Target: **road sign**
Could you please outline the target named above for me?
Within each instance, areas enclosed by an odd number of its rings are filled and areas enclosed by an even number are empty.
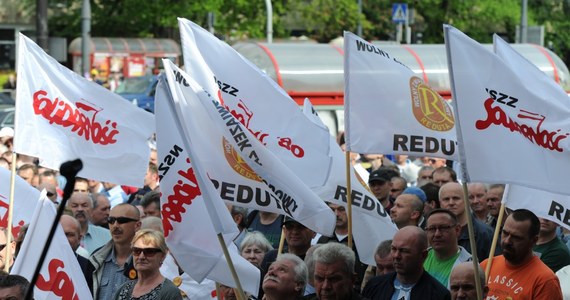
[[[393,3],[392,10],[392,21],[396,23],[405,23],[408,18],[408,7],[406,3]]]

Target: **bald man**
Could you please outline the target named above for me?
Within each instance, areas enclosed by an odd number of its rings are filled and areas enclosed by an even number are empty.
[[[81,226],[78,220],[71,216],[67,215],[62,215],[60,219],[60,223],[71,247],[74,252],[87,283],[91,292],[92,290],[92,277],[93,267],[90,263],[88,259],[80,255],[76,252],[80,246],[81,238],[82,238],[81,231]],[[85,252],[87,250],[83,249]]]
[[[477,300],[476,284],[475,277],[474,267],[472,262],[464,262],[456,265],[453,269],[450,276],[450,288],[452,300]],[[486,299],[488,288],[486,284],[484,270],[478,265],[479,277],[482,293],[482,299]]]
[[[445,287],[423,269],[423,264],[427,256],[427,251],[428,243],[426,233],[420,228],[416,226],[407,226],[400,229],[395,235],[392,241],[391,250],[394,268],[397,272],[375,277],[370,280],[364,289],[362,295],[367,298],[372,299],[379,300],[402,299],[408,299],[412,300],[421,299],[450,299],[450,293]]]

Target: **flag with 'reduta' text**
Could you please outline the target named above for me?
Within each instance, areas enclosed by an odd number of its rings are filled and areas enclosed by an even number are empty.
[[[147,141],[154,132],[153,115],[137,107],[118,95],[66,68],[44,52],[41,48],[28,38],[20,33],[18,56],[18,79],[15,120],[14,152],[39,157],[41,166],[57,170],[63,162],[81,158],[84,167],[77,175],[86,178],[132,186],[141,186],[148,167],[150,151]]]
[[[216,233],[222,233],[224,242],[228,248],[237,273],[241,281],[244,290],[254,295],[259,291],[260,274],[259,270],[240,255],[232,241],[238,233],[238,228],[218,194],[206,185],[199,184],[200,174],[195,163],[191,159],[190,140],[184,141],[185,136],[180,127],[182,123],[175,112],[174,101],[165,76],[161,76],[157,85],[155,111],[157,123],[157,143],[158,159],[161,163],[159,170],[161,181],[161,212],[165,238],[171,253],[176,259],[181,268],[193,279],[201,283],[207,278],[221,283],[228,286],[236,287]],[[203,134],[207,134],[198,129],[204,127],[203,123],[195,128]],[[173,72],[167,66],[167,72]]]
[[[376,198],[366,187],[366,183],[356,174],[354,169],[350,167],[352,204],[352,232],[355,245],[361,261],[369,265],[375,265],[374,257],[377,246],[383,241],[392,239],[397,230],[397,228],[382,205]],[[312,189],[323,199],[327,199],[330,203],[347,207],[348,190],[346,183],[346,161],[344,153],[331,135],[330,140],[330,154],[333,159],[328,184],[321,187]],[[321,126],[325,126],[308,99],[306,99],[304,105],[303,110],[306,116]]]
[[[544,75],[529,71],[522,65],[515,68],[506,60],[486,49],[480,44],[452,26],[444,25],[448,63],[457,122],[458,142],[461,153],[461,163],[466,181],[473,182],[504,182],[564,194],[570,193],[565,175],[570,168],[570,141],[568,137],[570,133],[570,106],[567,95],[561,96],[559,89],[553,89],[551,84],[545,82]]]
[[[344,66],[345,87],[344,100],[346,149],[350,151],[360,153],[404,154],[416,156],[429,156],[456,160],[458,151],[456,143],[455,118],[451,106],[435,91],[429,86],[427,76],[415,73],[391,54],[349,32],[344,32],[344,51],[345,55]]]
[[[56,230],[34,288],[34,299],[38,300],[73,299],[93,299],[75,254],[70,245],[61,226],[58,226]],[[40,258],[41,251],[46,243],[53,222],[56,216],[56,207],[46,196],[44,191],[41,199],[37,204],[23,243],[17,258],[10,273],[20,275],[31,281],[33,275]]]

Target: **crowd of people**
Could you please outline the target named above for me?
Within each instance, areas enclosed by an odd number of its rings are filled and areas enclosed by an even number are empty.
[[[261,271],[261,281],[257,299],[477,299],[478,288],[484,299],[564,299],[570,299],[570,233],[556,223],[538,217],[527,209],[507,210],[506,218],[497,226],[505,184],[467,183],[468,200],[456,173],[443,159],[424,157],[413,160],[404,155],[354,155],[353,164],[369,171],[367,181],[371,192],[384,207],[398,230],[391,240],[379,241],[373,258],[377,265],[369,266],[363,263],[355,246],[348,247],[349,232],[346,207],[331,203],[327,203],[337,217],[333,237],[321,236],[295,220],[278,214],[228,205],[228,210],[240,231],[234,242],[243,257]],[[217,294],[213,282],[204,282],[203,296],[183,289],[184,282],[191,280],[176,264],[176,260],[168,250],[162,230],[159,181],[156,150],[152,148],[143,187],[130,187],[83,178],[76,178],[73,193],[66,203],[66,213],[60,221],[94,299],[208,299]],[[65,181],[56,171],[40,167],[32,157],[18,155],[16,165],[17,175],[39,190],[46,189],[48,199],[59,206]],[[25,277],[3,274],[0,278],[0,298],[22,299],[27,286]],[[5,262],[8,250],[16,258],[26,233],[26,225],[10,245],[6,245],[7,233],[6,228],[0,228],[0,268],[14,263],[14,259]],[[12,163],[11,140],[10,132],[4,131],[1,141],[0,166],[10,169]],[[222,284],[217,292],[222,299],[237,299],[236,290]],[[470,216],[473,222],[475,249],[470,242],[467,223]],[[495,229],[500,232],[497,246],[491,255],[491,246]],[[285,242],[279,254],[279,242],[283,233]],[[485,269],[490,262],[490,274],[485,278]]]

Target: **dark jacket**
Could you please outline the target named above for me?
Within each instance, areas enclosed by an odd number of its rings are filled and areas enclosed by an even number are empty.
[[[444,300],[451,299],[450,292],[439,282],[425,271],[411,291],[410,300],[420,300],[425,299]],[[390,300],[395,289],[393,284],[396,276],[395,272],[392,273],[375,277],[370,280],[365,287],[362,293],[364,297],[374,300]]]

